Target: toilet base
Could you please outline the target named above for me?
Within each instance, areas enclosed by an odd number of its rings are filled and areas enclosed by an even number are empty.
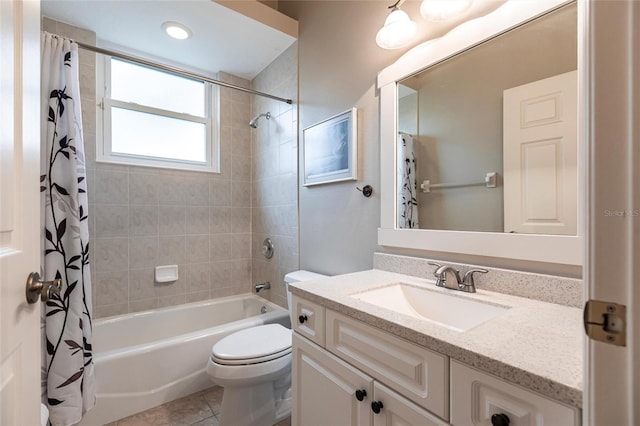
[[[220,418],[220,426],[271,426],[288,417],[291,413],[290,375],[286,375],[290,385],[283,389],[284,381],[260,383],[249,386],[228,386],[224,388]]]

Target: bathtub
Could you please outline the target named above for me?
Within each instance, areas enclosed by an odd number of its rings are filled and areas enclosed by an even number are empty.
[[[212,386],[213,384],[205,372],[212,345],[227,335],[238,330],[263,324],[274,323],[290,326],[288,311],[253,294],[245,294],[98,320],[93,323],[93,340],[97,401],[95,407],[88,412],[79,425],[102,425]]]

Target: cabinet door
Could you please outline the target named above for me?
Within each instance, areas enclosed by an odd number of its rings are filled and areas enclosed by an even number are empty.
[[[294,333],[293,338],[293,390],[292,426],[343,426],[352,425],[369,426],[371,421],[371,396],[373,392],[372,379],[321,348]],[[357,390],[364,390],[367,395],[359,402],[355,395]]]
[[[444,426],[449,424],[435,416],[382,384],[374,382],[374,395],[373,400],[380,407],[379,412],[373,414],[373,426],[410,426],[414,425],[427,426]]]

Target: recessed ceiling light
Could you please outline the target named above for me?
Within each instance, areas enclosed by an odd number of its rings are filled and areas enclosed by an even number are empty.
[[[173,38],[181,40],[188,39],[192,34],[191,30],[185,26],[179,23],[171,21],[167,21],[162,24],[162,27],[167,34]]]

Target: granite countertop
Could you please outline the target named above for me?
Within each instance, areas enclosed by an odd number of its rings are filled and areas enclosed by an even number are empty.
[[[472,294],[436,287],[434,281],[376,269],[292,284],[289,288],[293,294],[445,355],[471,366],[556,400],[578,408],[582,408],[583,342],[582,311],[578,308],[538,301],[499,293],[480,290]],[[432,322],[396,312],[359,300],[348,295],[398,282],[402,282],[459,297],[469,298],[511,307],[505,313],[463,333]]]

